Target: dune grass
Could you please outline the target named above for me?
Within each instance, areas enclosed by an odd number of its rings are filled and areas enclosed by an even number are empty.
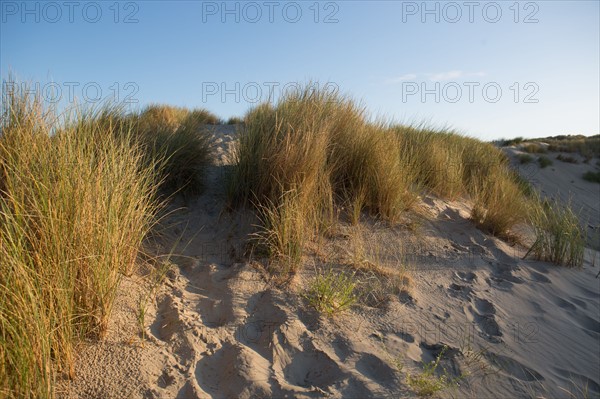
[[[559,154],[556,158],[556,159],[566,163],[579,164],[579,160],[576,157],[567,155]]]
[[[596,171],[588,171],[583,174],[582,178],[587,181],[590,182],[600,183],[600,172]]]
[[[182,108],[159,105],[151,105],[145,109],[138,115],[128,116],[134,123],[134,135],[144,150],[147,164],[152,164],[156,166],[156,176],[161,182],[161,187],[166,194],[180,193],[185,196],[201,193],[204,187],[203,176],[210,159],[211,147],[209,134],[203,125],[218,123],[218,118],[206,110],[200,109],[190,110]]]
[[[507,157],[493,145],[443,129],[436,130],[420,126],[401,126],[371,121],[365,109],[349,97],[311,89],[310,85],[296,92],[290,92],[276,104],[264,103],[251,110],[246,116],[230,181],[229,197],[232,205],[252,204],[263,215],[262,238],[270,247],[269,253],[293,260],[295,270],[304,241],[296,237],[310,237],[318,231],[319,221],[331,219],[333,207],[343,208],[352,222],[357,223],[363,210],[391,223],[397,222],[402,213],[413,208],[423,190],[448,199],[471,197],[478,203],[474,219],[492,233],[502,236],[514,225],[524,219],[523,194],[518,182],[510,176]],[[303,229],[302,233],[291,233],[290,228]],[[292,203],[288,197],[290,192],[294,193]]]
[[[535,231],[535,240],[525,257],[532,255],[537,259],[551,262],[568,267],[582,267],[584,259],[584,252],[586,240],[586,233],[577,216],[570,206],[538,198],[532,204],[530,212],[530,219]]]
[[[229,118],[226,123],[228,125],[232,125],[241,124],[244,122],[243,118],[237,117],[238,116],[233,116]]]
[[[474,196],[474,204],[471,217],[481,229],[493,235],[503,238],[510,238],[510,229],[514,226],[520,223],[525,222],[528,209],[527,202],[522,190],[509,171],[504,171],[495,173],[492,178],[486,179],[477,189]]]
[[[528,154],[520,154],[518,157],[520,164],[527,164],[531,163],[534,159],[535,158]]]
[[[523,145],[522,150],[528,153],[532,153],[537,154],[542,153],[547,153],[547,152],[546,148],[539,144],[533,143],[530,143]]]
[[[122,275],[132,273],[142,241],[154,223],[159,204],[154,202],[157,186],[154,174],[155,166],[144,161],[144,152],[132,137],[133,125],[106,123],[115,120],[123,121],[117,108],[107,108],[97,111],[81,111],[59,118],[41,102],[39,98],[7,92],[3,96],[0,142],[0,179],[2,183],[0,204],[0,396],[52,398],[54,382],[59,373],[74,377],[74,345],[81,338],[99,338],[105,335],[117,288]]]
[[[553,165],[553,161],[549,158],[545,156],[541,156],[538,158],[538,162],[540,166],[542,169],[547,167]]]

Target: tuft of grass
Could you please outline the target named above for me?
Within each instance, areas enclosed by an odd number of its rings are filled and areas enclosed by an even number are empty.
[[[540,166],[542,169],[547,167],[553,165],[553,161],[549,158],[545,156],[541,156],[538,158],[538,162]]]
[[[527,154],[520,154],[518,157],[520,164],[526,164],[531,163],[534,159],[531,155]]]
[[[579,219],[570,206],[544,200],[537,199],[532,205],[530,213],[531,222],[535,231],[535,240],[525,257],[532,255],[537,259],[551,262],[568,267],[582,267],[584,259],[584,253],[586,238],[586,232],[581,226]]]
[[[567,156],[560,154],[556,157],[556,159],[566,163],[579,164],[579,160],[576,158],[572,156]]]
[[[587,181],[591,182],[600,183],[600,172],[588,171],[583,174],[582,178]]]
[[[474,194],[475,203],[472,210],[471,217],[481,229],[502,238],[510,238],[510,229],[514,226],[522,222],[526,221],[527,209],[527,205],[523,191],[523,187],[514,179],[513,174],[501,171],[494,174],[493,180],[488,178],[482,183]]]
[[[245,119],[236,156],[237,160],[230,181],[230,200],[232,204],[241,205],[251,203],[263,214],[263,220],[270,229],[281,224],[273,220],[274,215],[280,219],[282,215],[295,214],[294,218],[304,222],[293,226],[301,226],[309,236],[322,229],[323,220],[332,219],[334,200],[340,198],[354,204],[353,212],[355,219],[363,208],[386,219],[393,220],[416,199],[410,191],[410,182],[407,178],[408,168],[403,168],[400,143],[397,136],[386,132],[383,125],[367,124],[364,110],[346,97],[307,88],[286,95],[277,105],[263,104],[250,111]],[[294,205],[286,200],[289,190],[294,190]],[[280,232],[275,231],[266,235],[272,237],[281,237]],[[278,251],[269,251],[273,254],[285,252],[277,245]],[[285,210],[281,206],[293,206],[294,210]]]
[[[188,119],[194,119],[200,124],[209,124],[213,125],[219,123],[219,118],[207,110],[201,109],[190,110],[186,108],[157,104],[152,104],[144,108],[137,119],[140,125],[140,129],[145,132],[150,132],[160,130],[167,130],[174,131]]]
[[[541,145],[533,143],[528,143],[530,144],[525,144],[522,148],[522,150],[528,153],[537,153],[535,154],[542,153],[547,153],[547,152],[546,148]]]
[[[308,303],[321,313],[331,317],[350,308],[356,301],[356,297],[354,291],[356,285],[353,274],[340,273],[330,268],[325,272],[319,271],[309,286],[305,295]]]
[[[218,122],[217,118],[207,111],[201,109],[189,110],[182,108],[154,105],[147,108],[139,115],[134,115],[130,117],[135,123],[135,137],[146,153],[146,163],[155,165],[156,175],[161,184],[161,188],[167,193],[180,193],[184,195],[192,195],[201,193],[203,189],[203,178],[207,166],[210,162],[210,156],[212,149],[209,135],[204,125]]]
[[[417,375],[407,374],[407,382],[410,388],[419,396],[430,396],[447,388],[450,387],[456,386],[462,377],[454,378],[450,377],[445,368],[439,376],[437,372],[441,359],[448,348],[446,345],[437,356],[435,360],[428,363],[423,363],[423,371]]]
[[[235,117],[231,117],[227,120],[227,124],[230,125],[242,124],[244,122],[243,118],[237,117],[233,116]]]
[[[106,332],[121,274],[132,274],[142,241],[154,223],[159,206],[154,200],[157,188],[153,165],[144,162],[144,153],[133,137],[134,126],[123,117],[118,108],[106,106],[102,109],[67,112],[60,118],[44,105],[40,98],[8,91],[3,96],[0,142],[0,174],[3,188],[0,197],[0,349],[0,391],[11,397],[54,397],[53,384],[59,373],[74,377],[74,344],[82,338],[102,338]]]
[[[265,249],[268,255],[273,261],[269,268],[271,272],[285,275],[297,271],[301,263],[303,252],[307,239],[305,212],[306,205],[296,189],[292,189],[281,194],[281,197],[277,203],[258,204],[259,217],[262,222],[260,230],[253,235],[259,246]]]

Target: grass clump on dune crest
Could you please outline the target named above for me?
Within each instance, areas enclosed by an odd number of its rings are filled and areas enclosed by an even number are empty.
[[[309,236],[319,230],[322,220],[332,216],[332,201],[336,200],[360,202],[360,209],[364,207],[374,213],[391,220],[397,218],[400,211],[408,207],[414,199],[402,167],[399,142],[396,136],[385,131],[382,126],[367,123],[364,110],[348,98],[307,88],[296,92],[290,93],[275,105],[263,104],[250,111],[245,120],[245,126],[241,133],[236,162],[230,181],[230,200],[235,204],[254,203],[265,215],[276,215],[283,225],[295,225],[279,219],[284,215],[303,220],[302,227]],[[290,191],[294,192],[294,212],[283,212],[280,207]],[[283,247],[278,244],[270,253],[280,253]]]
[[[252,203],[262,210],[269,209],[268,215],[292,215],[305,221],[301,226],[309,236],[317,231],[316,222],[323,217],[322,209],[331,209],[332,202],[347,208],[350,220],[357,223],[363,209],[383,219],[394,223],[404,211],[411,209],[417,200],[421,189],[426,189],[444,198],[473,197],[477,203],[476,220],[490,232],[501,235],[524,217],[519,184],[509,176],[508,158],[493,145],[446,130],[437,130],[411,126],[398,126],[370,121],[364,108],[348,97],[313,89],[309,86],[295,92],[289,93],[276,104],[263,103],[247,113],[236,155],[237,159],[230,180],[230,201],[236,205]],[[290,189],[294,191],[297,198],[294,212],[281,212],[279,208]],[[510,205],[504,200],[509,197],[518,203]],[[279,246],[269,252],[280,253],[283,247]]]
[[[112,124],[106,120],[121,120],[118,109],[106,108],[97,112],[82,112],[60,120],[38,98],[6,92],[3,99],[0,145],[0,179],[2,183],[0,204],[0,392],[10,397],[53,397],[53,381],[60,372],[73,377],[74,343],[83,337],[102,337],[106,331],[118,284],[123,273],[131,274],[142,241],[153,224],[157,211],[154,166],[144,162],[144,153],[130,133],[135,127],[126,123]]]

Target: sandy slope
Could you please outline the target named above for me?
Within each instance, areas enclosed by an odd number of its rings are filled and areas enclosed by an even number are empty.
[[[83,344],[79,352],[76,380],[62,383],[63,397],[120,398],[168,398],[341,397],[350,398],[415,396],[406,383],[406,374],[419,374],[423,362],[430,362],[448,345],[440,364],[450,378],[459,378],[459,386],[438,393],[443,397],[576,397],[600,395],[600,279],[594,278],[599,269],[587,260],[584,270],[571,270],[521,258],[525,251],[482,233],[468,220],[469,208],[465,202],[448,203],[432,197],[425,198],[422,213],[429,216],[392,228],[365,216],[360,231],[344,223],[306,256],[304,269],[286,289],[269,282],[257,264],[245,261],[244,237],[252,230],[253,218],[248,212],[225,212],[222,179],[229,162],[235,133],[230,127],[219,127],[214,133],[219,149],[208,179],[207,192],[195,201],[171,205],[181,209],[171,215],[159,243],[165,253],[175,246],[174,264],[163,287],[151,302],[145,324],[148,339],[142,343],[136,326],[137,298],[145,292],[140,278],[127,278],[122,285],[107,342]],[[389,295],[382,303],[362,303],[334,320],[322,318],[309,308],[301,295],[316,266],[342,267],[347,263],[358,235],[387,268],[398,267],[399,258],[410,265],[414,282],[410,295]],[[358,279],[368,287],[373,276],[359,275]]]

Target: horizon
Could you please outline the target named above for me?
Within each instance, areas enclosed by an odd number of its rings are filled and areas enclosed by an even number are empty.
[[[233,116],[241,117],[259,102],[278,99],[289,89],[313,80],[323,89],[347,94],[361,102],[372,116],[401,123],[423,123],[449,127],[459,132],[486,141],[517,137],[533,138],[563,135],[598,135],[600,127],[599,3],[594,1],[480,2],[275,2],[189,2],[185,1],[73,2],[1,2],[0,73],[4,81],[10,71],[21,81],[32,83],[38,94],[63,106],[75,103],[94,104],[111,98],[137,109],[155,103],[192,108],[204,108],[225,120]]]

